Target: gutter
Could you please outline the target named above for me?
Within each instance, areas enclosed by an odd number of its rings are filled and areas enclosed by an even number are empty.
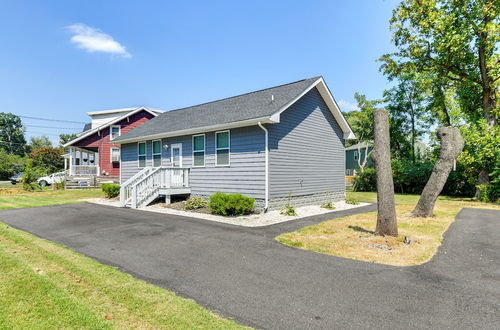
[[[269,157],[268,136],[268,130],[264,127],[260,121],[259,120],[258,125],[265,133],[265,203],[264,212],[268,212],[269,202]]]

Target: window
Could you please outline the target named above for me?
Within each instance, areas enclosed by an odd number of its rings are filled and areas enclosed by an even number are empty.
[[[358,151],[354,151],[354,160],[358,160]]]
[[[193,138],[193,166],[196,167],[201,167],[205,166],[205,137],[204,133],[199,135],[194,135]]]
[[[138,145],[138,167],[141,168],[146,167],[146,142],[139,142]]]
[[[112,125],[110,128],[110,140],[112,140],[116,138],[121,135],[121,126],[119,125]]]
[[[111,162],[119,162],[120,160],[120,148],[111,148]]]
[[[154,167],[158,167],[161,166],[162,155],[161,154],[162,148],[161,144],[161,140],[155,140],[152,142],[153,150],[153,165]]]
[[[216,166],[222,166],[229,165],[230,163],[230,131],[223,131],[221,132],[216,132]]]

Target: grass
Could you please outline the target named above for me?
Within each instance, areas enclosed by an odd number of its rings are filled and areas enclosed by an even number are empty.
[[[17,187],[15,188],[0,188],[0,209],[24,208],[29,207],[35,207],[53,205],[70,204],[83,202],[82,199],[91,198],[104,197],[103,192],[99,189],[77,190],[52,190],[48,187],[40,191],[29,192],[23,191],[21,187]]]
[[[181,298],[168,291],[136,279],[109,266],[105,266],[89,258],[58,245],[0,223],[0,328],[30,329],[77,328],[163,328],[167,329],[206,328],[228,329],[243,328],[231,320],[225,319],[197,305],[193,300]]]
[[[365,213],[327,221],[315,225],[302,228],[296,231],[280,235],[276,239],[282,244],[302,249],[347,258],[370,262],[400,266],[408,266],[421,264],[429,261],[436,252],[443,240],[443,235],[463,207],[475,207],[500,209],[499,205],[483,203],[464,198],[440,197],[434,210],[435,217],[429,218],[411,218],[410,213],[418,201],[419,195],[407,195],[397,194],[396,199],[396,206],[398,217],[399,236],[396,238],[375,236],[376,212]],[[361,201],[376,202],[376,193],[366,192],[348,192],[348,198]],[[413,240],[409,246],[404,243],[405,235]],[[390,248],[381,249],[380,244],[384,245]]]

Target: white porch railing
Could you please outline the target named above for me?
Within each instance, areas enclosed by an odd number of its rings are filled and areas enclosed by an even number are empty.
[[[142,170],[121,185],[120,192],[120,198],[121,206],[131,205],[129,207],[136,208],[148,204],[158,196],[160,189],[186,188],[189,187],[189,168],[175,168],[159,167],[157,168],[146,168]]]
[[[70,175],[92,175],[94,176],[99,174],[98,171],[98,166],[94,165],[72,165],[69,171]]]

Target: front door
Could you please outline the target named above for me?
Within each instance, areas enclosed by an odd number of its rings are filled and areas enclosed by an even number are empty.
[[[171,167],[178,168],[182,167],[182,145],[183,144],[180,143],[176,144],[172,144],[171,147]],[[183,180],[183,171],[181,170],[175,170],[171,171],[171,182],[172,186],[182,186]]]

